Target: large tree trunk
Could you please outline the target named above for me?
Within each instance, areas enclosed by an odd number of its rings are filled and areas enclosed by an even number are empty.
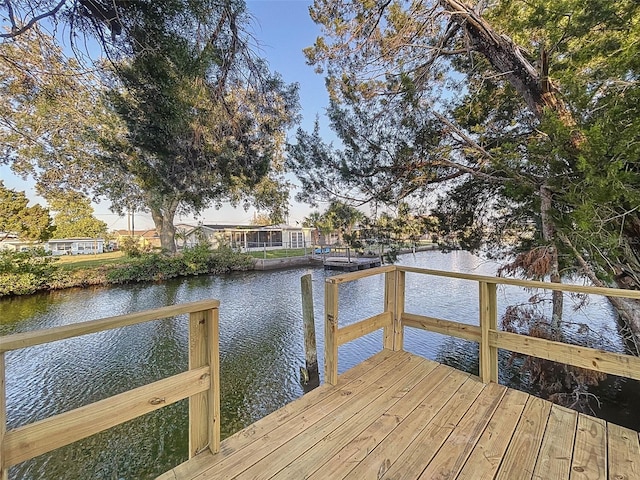
[[[176,252],[175,234],[176,230],[174,224],[174,220],[177,208],[179,204],[179,200],[175,198],[163,198],[162,201],[150,206],[150,209],[155,226],[161,242],[161,248],[165,251],[172,254]]]

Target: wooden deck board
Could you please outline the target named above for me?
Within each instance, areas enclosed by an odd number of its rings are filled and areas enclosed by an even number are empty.
[[[555,480],[608,479],[614,480],[640,478],[640,443],[638,433],[549,403],[526,394],[495,384],[484,385],[475,377],[407,353],[386,350],[341,375],[336,386],[324,385],[223,441],[219,454],[203,453],[160,476],[158,480],[269,479],[448,479],[452,480],[515,479]]]

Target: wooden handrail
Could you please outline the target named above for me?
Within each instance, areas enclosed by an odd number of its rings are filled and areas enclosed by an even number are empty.
[[[337,379],[337,346],[359,337],[358,333],[366,334],[381,328],[385,329],[383,348],[398,350],[402,348],[403,329],[408,326],[478,342],[480,346],[480,377],[485,382],[498,382],[498,348],[601,372],[640,380],[640,358],[633,356],[557,342],[525,335],[499,331],[497,327],[497,285],[509,285],[518,287],[636,299],[640,299],[640,291],[532,281],[444,271],[402,266],[386,266],[377,268],[334,276],[326,279],[326,290],[332,291],[326,302],[331,318],[335,318],[335,325],[325,331],[325,345],[332,347],[325,350],[325,381],[333,384],[332,380]],[[404,312],[405,273],[437,276],[477,282],[479,290],[479,326]],[[338,306],[338,285],[381,274],[386,275],[384,312],[352,325],[337,328]]]
[[[219,451],[220,443],[219,317],[218,313],[220,302],[216,300],[204,300],[49,329],[0,337],[0,480],[8,479],[8,467],[89,436],[168,405],[189,397],[189,457],[208,449],[215,453]],[[40,421],[7,431],[6,424],[5,352],[60,340],[169,317],[189,313],[189,367],[187,371]]]

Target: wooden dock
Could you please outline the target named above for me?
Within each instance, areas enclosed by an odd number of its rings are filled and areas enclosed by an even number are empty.
[[[385,350],[340,376],[335,387],[326,384],[223,441],[218,454],[202,453],[161,476],[157,480],[206,479],[450,479],[558,480],[573,479],[640,479],[640,447],[638,433],[493,383],[483,384],[478,378],[408,353]]]
[[[371,268],[378,267],[381,265],[381,261],[379,257],[354,257],[350,258],[344,257],[328,257],[323,261],[323,265],[326,270],[337,270],[351,272]]]

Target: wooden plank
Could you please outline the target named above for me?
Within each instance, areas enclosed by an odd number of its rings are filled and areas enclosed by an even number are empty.
[[[208,323],[209,351],[209,361],[211,380],[209,391],[209,401],[211,406],[208,419],[210,426],[209,437],[211,442],[209,448],[212,453],[216,453],[220,451],[221,435],[221,410],[220,387],[220,364],[219,331],[219,309],[214,309],[210,311],[210,318]]]
[[[6,460],[5,445],[4,438],[6,434],[7,421],[6,398],[6,383],[5,354],[0,351],[0,480],[8,480],[8,475],[9,465]]]
[[[325,365],[325,382],[331,385],[337,384],[338,370],[338,343],[337,339],[338,325],[338,303],[339,295],[337,282],[325,285],[325,333],[324,337],[325,349],[325,355],[324,359]]]
[[[305,432],[281,449],[289,459],[278,456],[278,451],[271,454],[272,460],[265,458],[262,463],[266,463],[269,470],[275,470],[274,462],[279,460],[287,466],[271,478],[283,480],[297,478],[305,478],[317,468],[330,461],[334,462],[333,457],[346,445],[365,429],[378,419],[387,411],[395,406],[409,394],[438,364],[424,360],[415,369],[409,372],[384,393],[378,397],[364,409],[358,411],[347,421],[320,439],[311,437]],[[256,477],[247,470],[238,479],[270,478],[263,474]],[[409,403],[404,406],[411,409],[413,403]],[[415,400],[416,407],[420,399]],[[324,478],[332,478],[325,475]]]
[[[511,278],[495,277],[455,272],[436,270],[405,266],[396,266],[398,270],[407,272],[473,281],[493,283],[503,285],[511,285],[531,289],[543,289],[577,293],[629,298],[640,299],[640,291],[600,287],[533,281],[523,280]]]
[[[214,456],[201,454],[187,462],[177,466],[173,470],[177,478],[193,478],[246,448],[256,441],[266,438],[279,428],[280,435],[284,435],[288,432],[283,425],[287,424],[292,425],[297,422],[309,426],[330,414],[372,386],[376,380],[399,368],[411,356],[406,352],[395,352],[384,350],[341,375],[336,388],[325,384],[282,408],[259,420],[255,423],[236,433],[222,442],[219,455]]]
[[[383,348],[391,350],[394,350],[394,336],[395,338],[393,321],[395,317],[396,287],[396,270],[385,273],[384,304],[384,311],[390,315],[390,321],[388,325],[385,325],[383,333]]]
[[[419,478],[423,480],[430,480],[436,478],[455,478],[461,470],[499,405],[507,389],[495,383],[490,383],[482,392],[448,437],[444,446],[426,466]]]
[[[479,363],[480,377],[484,383],[494,382],[498,383],[498,348],[490,346],[489,339],[489,331],[497,331],[497,305],[496,284],[484,282],[479,282],[479,317],[481,333],[481,338],[479,352]]]
[[[477,398],[482,392],[485,387],[482,383],[469,379],[459,390],[457,394],[452,398],[426,426],[415,424],[411,425],[414,429],[421,430],[415,439],[401,455],[392,464],[390,459],[386,460],[379,466],[377,479],[414,480],[418,478],[427,465],[440,449],[455,427]],[[347,478],[358,478],[352,476],[356,469]]]
[[[601,372],[640,380],[640,357],[614,353],[591,348],[567,344],[513,333],[490,331],[490,345],[519,353]]]
[[[551,403],[530,395],[512,438],[511,442],[496,476],[496,480],[531,480],[542,441],[551,407]]]
[[[627,428],[613,424],[608,423],[608,436],[608,456],[609,474],[608,478],[611,480],[628,480],[640,478],[640,447],[638,433]]]
[[[406,276],[405,272],[397,270],[396,273],[396,303],[393,322],[394,326],[394,350],[399,351],[403,350],[404,336],[404,328],[402,324],[402,316],[404,312],[405,304]]]
[[[571,467],[570,480],[607,480],[607,434],[606,421],[582,414],[579,414]]]
[[[392,328],[392,312],[384,312],[380,314],[375,315],[366,319],[338,329],[337,332],[337,342],[338,346],[342,345],[382,328]]]
[[[481,342],[481,330],[479,326],[472,325],[420,315],[404,312],[401,317],[403,326],[417,328],[442,334],[477,342]]]
[[[472,452],[456,480],[489,480],[493,479],[505,453],[527,401],[528,395],[520,391],[509,389],[505,394],[497,411],[492,418]],[[549,479],[561,477],[545,477]]]
[[[317,408],[304,414],[296,421],[284,423],[238,452],[228,456],[209,469],[194,477],[194,479],[205,480],[236,478],[247,478],[257,479],[270,477],[290,462],[289,453],[284,456],[278,448],[295,439],[290,445],[295,449],[299,448],[299,440],[295,438],[304,432],[305,441],[319,440],[324,437],[354,416],[358,412],[366,409],[375,399],[384,394],[405,375],[413,370],[425,360],[411,355],[398,366],[386,374],[379,377],[360,391],[358,395],[349,395],[344,398],[335,399],[332,406],[326,410]],[[268,461],[260,462],[267,457]],[[278,451],[276,455],[271,454]]]
[[[385,473],[408,448],[413,445],[418,445],[420,441],[427,441],[427,434],[423,434],[423,429],[434,422],[434,418],[442,424],[446,419],[447,412],[461,402],[466,404],[465,410],[482,388],[479,382],[469,379],[469,375],[450,369],[449,376],[446,377],[446,381],[439,384],[438,389],[429,394],[417,408],[412,412],[379,444],[363,458],[358,458],[358,463],[345,475],[339,474],[334,478],[345,478],[356,480],[371,478],[378,478]],[[449,403],[454,394],[462,399]],[[468,398],[468,397],[475,389],[475,396]]]
[[[451,369],[440,365],[435,369],[404,397],[336,453],[331,459],[323,464],[310,466],[304,477],[309,480],[342,479],[354,468],[390,434],[403,421],[419,409],[423,412],[427,410],[425,400],[437,389],[446,389],[444,383],[451,373]],[[312,467],[316,472],[311,473]]]
[[[7,432],[4,441],[4,461],[6,465],[13,465],[89,436],[196,394],[208,390],[210,383],[209,367],[194,369],[111,397]]]
[[[353,281],[371,276],[382,274],[388,272],[395,271],[397,267],[394,265],[390,265],[386,266],[383,266],[340,275],[333,276],[326,279],[327,284],[338,284]]]
[[[208,448],[209,442],[209,424],[208,426],[209,399],[208,390],[200,393],[189,398],[189,459]],[[208,323],[210,320],[210,315],[206,311],[192,312],[189,317],[189,370],[205,367],[209,370],[209,366],[208,362],[209,358],[208,350],[209,336]]]
[[[576,431],[577,419],[578,415],[576,411],[561,407],[557,405],[553,405],[551,409],[544,437],[533,475],[533,480],[560,479],[565,479],[569,478],[572,454]]]
[[[204,300],[195,302],[173,305],[152,310],[117,316],[36,331],[16,334],[0,337],[0,353],[55,341],[127,326],[197,311],[218,308],[220,303],[218,300]]]

